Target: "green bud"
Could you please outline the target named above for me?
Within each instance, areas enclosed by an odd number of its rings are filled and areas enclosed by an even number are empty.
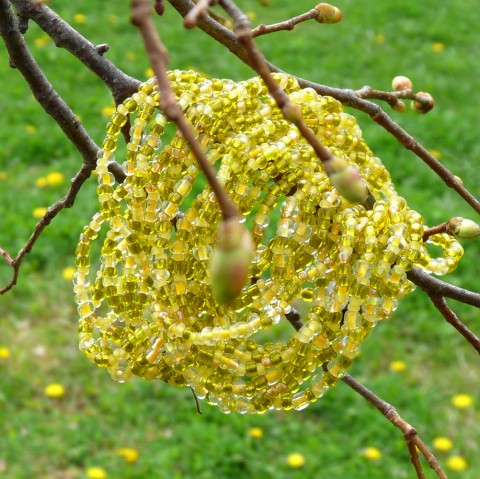
[[[322,23],[334,24],[339,22],[343,19],[343,15],[340,9],[336,7],[326,3],[319,3],[315,8],[319,13],[317,17],[315,18],[317,22]]]
[[[449,220],[446,224],[446,232],[451,235],[459,239],[466,239],[468,240],[477,238],[480,234],[480,227],[478,224],[471,220],[459,217],[454,217]]]
[[[224,221],[219,225],[217,236],[217,244],[210,257],[210,272],[212,280],[212,288],[214,296],[218,303],[227,305],[233,302],[239,295],[248,280],[248,273],[250,264],[253,257],[254,248],[250,233],[243,223],[240,223],[240,219],[236,217]]]
[[[333,159],[325,163],[324,166],[326,172],[329,177],[331,183],[336,189],[339,194],[350,202],[364,204],[369,196],[370,194],[366,182],[355,167],[351,165],[345,160],[335,156]]]

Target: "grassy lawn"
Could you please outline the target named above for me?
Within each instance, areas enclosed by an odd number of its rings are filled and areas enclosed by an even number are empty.
[[[191,391],[139,380],[117,385],[104,370],[97,369],[78,351],[76,329],[77,315],[70,283],[61,273],[73,264],[77,236],[97,208],[95,177],[84,186],[73,208],[62,212],[48,227],[23,265],[18,286],[0,299],[0,479],[84,479],[88,468],[100,467],[113,479],[181,478],[186,479],[266,478],[369,479],[414,477],[402,435],[373,408],[342,383],[304,412],[272,413],[261,416],[223,415],[219,410],[202,403],[202,415],[198,415]],[[478,129],[479,92],[475,80],[480,68],[480,11],[473,0],[459,0],[454,6],[442,2],[339,0],[345,20],[337,25],[302,24],[292,32],[283,32],[257,40],[269,60],[287,71],[323,84],[356,89],[366,85],[387,90],[394,75],[408,75],[417,89],[432,93],[437,106],[428,116],[392,112],[395,119],[441,159],[478,197],[480,180]],[[436,312],[419,290],[403,300],[395,315],[375,328],[351,373],[387,401],[392,402],[407,421],[415,426],[427,444],[442,435],[454,441],[449,452],[435,451],[446,470],[451,456],[461,455],[469,464],[464,471],[449,470],[449,478],[480,478],[480,385],[478,355]],[[0,46],[0,84],[2,88],[2,126],[0,133],[0,245],[13,255],[25,243],[37,222],[33,210],[51,205],[68,190],[68,179],[78,170],[81,159],[51,119],[45,116],[16,70],[9,69],[5,49]],[[473,212],[424,165],[360,112],[357,117],[371,148],[388,167],[400,193],[426,218],[427,224],[435,225],[453,216],[466,216],[478,221]],[[96,142],[100,144],[112,101],[104,85],[32,24],[25,39],[56,90],[64,97]],[[108,58],[132,76],[146,80],[147,63],[138,34],[128,23],[127,2],[84,0],[69,2],[51,0],[48,4],[95,44],[109,43]],[[201,32],[184,30],[170,5],[158,25],[170,51],[172,68],[195,68],[213,77],[250,78],[253,73]],[[276,22],[311,9],[314,4],[303,0],[288,2],[272,0],[269,9],[252,0],[238,1],[254,19],[253,24]],[[465,259],[447,281],[478,291],[479,241],[465,245]],[[457,312],[470,328],[480,333],[480,314],[472,308],[458,306]],[[465,409],[453,406],[452,397],[468,393],[474,403]],[[45,388],[54,382],[64,386],[64,394],[58,398],[46,397]],[[286,458],[297,451],[306,459],[302,468],[291,467]],[[117,451],[127,447],[139,451],[138,459],[129,463]],[[47,174],[62,172],[66,179],[44,185]],[[364,453],[367,447],[378,448],[382,457],[369,459]],[[7,282],[11,271],[0,263],[0,284]],[[403,361],[404,371],[391,371],[393,361]],[[427,478],[436,477],[427,469]]]

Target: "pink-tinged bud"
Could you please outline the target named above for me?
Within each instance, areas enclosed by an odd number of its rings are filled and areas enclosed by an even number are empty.
[[[429,93],[423,92],[418,92],[416,95],[419,100],[421,99],[421,101],[413,100],[411,104],[411,108],[417,113],[421,114],[425,114],[429,112],[429,111],[433,109],[435,103],[433,97]]]
[[[398,112],[404,112],[406,109],[406,104],[402,101],[398,101],[392,104],[391,105],[394,110]]]
[[[336,156],[334,156],[332,160],[330,160],[324,164],[325,171],[329,177],[331,183],[336,189],[339,194],[350,202],[363,204],[367,203],[367,199],[370,195],[366,182],[355,167],[351,165],[345,160]]]
[[[454,217],[449,220],[446,224],[446,232],[452,236],[456,237],[458,239],[464,239],[468,240],[477,238],[480,234],[480,225],[471,220],[459,217]]]
[[[407,77],[403,76],[396,76],[392,81],[392,86],[393,90],[398,91],[400,91],[413,88],[413,84],[411,80]]]
[[[217,244],[210,257],[210,272],[212,280],[212,288],[214,296],[218,303],[227,305],[231,303],[239,296],[241,291],[246,284],[248,279],[248,273],[250,264],[253,258],[254,248],[250,233],[244,224],[240,222],[239,218],[235,217],[224,221],[219,225],[217,236]]]
[[[343,19],[343,15],[340,9],[336,7],[326,3],[319,3],[315,8],[319,13],[316,18],[315,18],[317,22],[322,23],[334,24],[339,22]]]

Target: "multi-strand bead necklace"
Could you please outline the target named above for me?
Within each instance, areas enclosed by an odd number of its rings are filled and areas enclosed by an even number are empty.
[[[97,162],[99,210],[82,232],[76,251],[77,271],[73,279],[79,315],[80,347],[95,364],[108,369],[114,379],[123,382],[133,375],[151,380],[160,379],[176,386],[190,386],[197,395],[225,412],[262,413],[270,409],[302,409],[318,399],[347,372],[363,341],[377,321],[389,317],[400,299],[414,288],[405,275],[414,266],[439,275],[453,270],[464,252],[456,239],[442,233],[429,239],[444,249],[443,258],[432,258],[422,240],[424,225],[420,214],[408,208],[405,200],[396,193],[386,169],[365,144],[355,118],[344,112],[338,101],[301,87],[288,75],[276,74],[276,79],[302,111],[307,124],[331,152],[357,166],[377,201],[372,210],[347,202],[331,185],[310,145],[302,138],[295,126],[285,120],[259,77],[237,83],[230,80],[206,79],[194,71],[173,71],[168,73],[178,100],[223,185],[246,218],[255,246],[249,281],[232,305],[218,305],[212,294],[209,261],[221,215],[214,194],[202,178],[197,162],[183,137],[159,110],[159,93],[153,78],[141,86],[138,92],[118,106],[111,119]],[[121,130],[128,120],[132,126],[123,164],[127,178],[117,185],[107,166],[114,158]],[[283,341],[270,340],[285,333],[281,326],[296,300],[302,302],[303,326]],[[89,269],[93,246],[101,251],[97,271]],[[174,137],[163,146],[161,137]]]

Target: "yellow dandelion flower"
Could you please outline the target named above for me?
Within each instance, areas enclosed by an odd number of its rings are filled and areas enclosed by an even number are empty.
[[[438,450],[443,452],[447,452],[453,448],[453,443],[449,438],[445,437],[437,437],[433,439],[433,447]]]
[[[63,174],[59,172],[52,172],[47,175],[46,180],[49,186],[55,186],[60,184],[64,182],[65,178],[64,174]]]
[[[434,149],[429,149],[428,151],[434,158],[438,159],[442,158],[443,154],[438,150]]]
[[[259,427],[253,427],[249,429],[248,434],[251,438],[258,439],[262,438],[264,434],[263,431],[263,429]]]
[[[440,42],[436,42],[432,44],[432,49],[435,53],[439,53],[444,51],[445,47],[443,43]]]
[[[86,474],[89,479],[104,479],[108,476],[107,475],[106,471],[102,468],[98,467],[91,467],[86,470]]]
[[[74,267],[70,266],[63,269],[62,274],[62,276],[65,280],[70,281],[71,281],[76,271],[76,270]]]
[[[33,217],[39,219],[43,217],[47,211],[47,208],[45,207],[36,207],[32,212]]]
[[[8,359],[10,356],[10,350],[6,347],[0,347],[0,360]]]
[[[36,47],[43,47],[50,42],[50,38],[48,35],[44,35],[40,37],[34,39],[34,43]]]
[[[154,72],[152,68],[151,69],[150,67],[146,69],[145,73],[146,77],[150,78],[150,77],[154,76]]]
[[[125,54],[126,59],[130,61],[134,61],[136,58],[136,54],[134,52],[128,51]]]
[[[286,461],[289,466],[293,468],[299,468],[303,467],[306,462],[306,461],[305,457],[301,454],[296,452],[287,456]]]
[[[454,396],[453,396],[451,401],[454,407],[461,409],[465,409],[470,407],[473,403],[473,399],[470,395],[466,394],[458,394]]]
[[[249,11],[248,10],[247,15],[250,20],[255,20],[257,17],[256,13],[253,11]]]
[[[384,42],[385,40],[385,35],[380,33],[377,33],[374,38],[374,42],[380,44]]]
[[[133,463],[137,461],[139,456],[139,451],[133,448],[125,447],[126,448],[121,448],[117,449],[116,454],[121,457],[123,457],[125,461],[129,463]]]
[[[64,386],[58,383],[52,383],[48,385],[47,385],[44,390],[44,394],[48,397],[53,398],[59,398],[65,395],[65,390]]]
[[[382,455],[380,450],[378,448],[374,447],[367,447],[362,451],[362,455],[369,460],[374,461],[380,459]]]
[[[394,372],[401,372],[406,370],[407,366],[405,362],[400,360],[395,360],[397,361],[392,361],[389,366],[390,370]]]
[[[7,173],[5,172],[1,172],[0,170],[0,180],[5,180],[7,177]]]
[[[114,106],[104,106],[101,111],[101,115],[104,116],[108,117],[113,115],[116,111],[116,107]]]
[[[33,125],[29,124],[25,126],[25,129],[28,134],[32,134],[36,133],[37,129],[37,127]]]
[[[468,466],[467,462],[466,461],[463,457],[456,455],[452,455],[454,456],[449,457],[447,461],[447,467],[452,470],[455,471],[464,471]]]
[[[45,177],[39,177],[35,182],[36,186],[40,188],[42,188],[46,186],[47,184],[47,178]]]
[[[107,18],[108,18],[108,21],[112,23],[116,23],[118,20],[118,16],[114,14],[109,14]]]
[[[86,15],[81,13],[78,13],[73,16],[73,21],[78,24],[84,24],[86,21]]]

